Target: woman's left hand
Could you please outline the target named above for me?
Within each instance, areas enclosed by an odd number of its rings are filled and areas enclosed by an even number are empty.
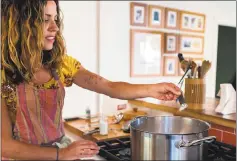
[[[171,83],[157,83],[159,84],[154,84],[150,86],[149,91],[149,95],[154,98],[161,100],[169,101],[174,100],[176,100],[179,96],[180,94],[181,96],[181,92],[180,88],[178,88],[175,84]]]

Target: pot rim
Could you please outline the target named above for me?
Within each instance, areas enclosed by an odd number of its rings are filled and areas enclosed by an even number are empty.
[[[192,135],[196,134],[194,135],[198,134],[208,131],[211,127],[210,123],[207,122],[199,119],[190,117],[174,116],[139,116],[138,118],[134,118],[131,122],[130,124],[130,128],[137,131],[151,134],[164,135],[171,135],[169,136],[174,135]],[[174,117],[178,118],[178,117],[182,118],[186,118],[198,121],[205,123],[208,127],[207,129],[200,132],[193,133],[177,134],[167,134],[163,133],[151,132],[143,130],[137,129],[132,126],[132,123],[138,119],[143,118],[149,118],[147,117],[151,118],[162,117]]]

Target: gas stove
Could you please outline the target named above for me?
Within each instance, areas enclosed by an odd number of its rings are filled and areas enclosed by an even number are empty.
[[[130,138],[129,137],[123,138],[122,138],[105,141],[101,142],[97,142],[98,146],[100,146],[100,150],[99,155],[107,160],[118,160],[116,161],[125,160],[131,160],[131,159]],[[204,160],[213,161],[225,161],[236,160],[236,147],[226,144],[217,141],[211,142],[213,143],[208,144],[208,154],[206,159]]]

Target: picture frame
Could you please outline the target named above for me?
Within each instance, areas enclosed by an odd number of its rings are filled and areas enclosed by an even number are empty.
[[[205,31],[206,20],[206,16],[203,14],[191,12],[185,11],[181,11],[180,14],[180,30],[183,31],[197,32],[204,33]]]
[[[172,56],[164,56],[164,63],[163,72],[164,74],[162,75],[167,76],[177,76],[178,74],[178,61],[176,57]]]
[[[165,8],[157,5],[149,5],[148,8],[148,15],[149,19],[148,22],[148,26],[152,28],[164,28],[165,16]]]
[[[170,29],[174,29],[178,30],[180,27],[180,10],[175,9],[171,8],[165,8],[165,28]]]
[[[163,59],[162,55],[163,51],[163,45],[164,33],[161,32],[148,30],[130,29],[130,77],[145,77],[162,76],[163,72]]]
[[[164,46],[165,50],[164,48],[165,53],[173,53],[173,54],[178,52],[179,50],[179,36],[177,34],[165,33],[165,41],[164,39],[165,48]]]
[[[184,54],[196,54],[200,55],[203,54],[204,50],[204,38],[203,36],[191,35],[180,35],[179,38],[179,52],[183,53]]]
[[[148,10],[148,5],[143,3],[133,2],[131,2],[130,5],[130,25],[135,26],[147,26],[148,12],[147,14]]]

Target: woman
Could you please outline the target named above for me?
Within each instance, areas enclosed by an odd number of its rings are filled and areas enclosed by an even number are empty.
[[[85,157],[90,157],[98,153],[99,149],[95,143],[85,140],[79,140],[72,143],[67,137],[65,137],[62,119],[62,111],[65,92],[64,87],[69,87],[73,83],[83,88],[115,98],[122,99],[133,99],[147,97],[151,97],[163,100],[175,100],[180,94],[180,89],[173,84],[169,83],[152,84],[146,85],[140,84],[131,84],[124,82],[112,82],[87,70],[75,59],[65,54],[66,53],[61,30],[62,23],[60,18],[58,0],[51,1],[41,0],[36,1],[28,0],[3,0],[1,8],[2,10],[2,34],[1,57],[1,83],[2,87],[1,92],[1,98],[2,127],[5,127],[2,131],[2,153],[3,157],[16,159],[45,160],[79,159]]]

